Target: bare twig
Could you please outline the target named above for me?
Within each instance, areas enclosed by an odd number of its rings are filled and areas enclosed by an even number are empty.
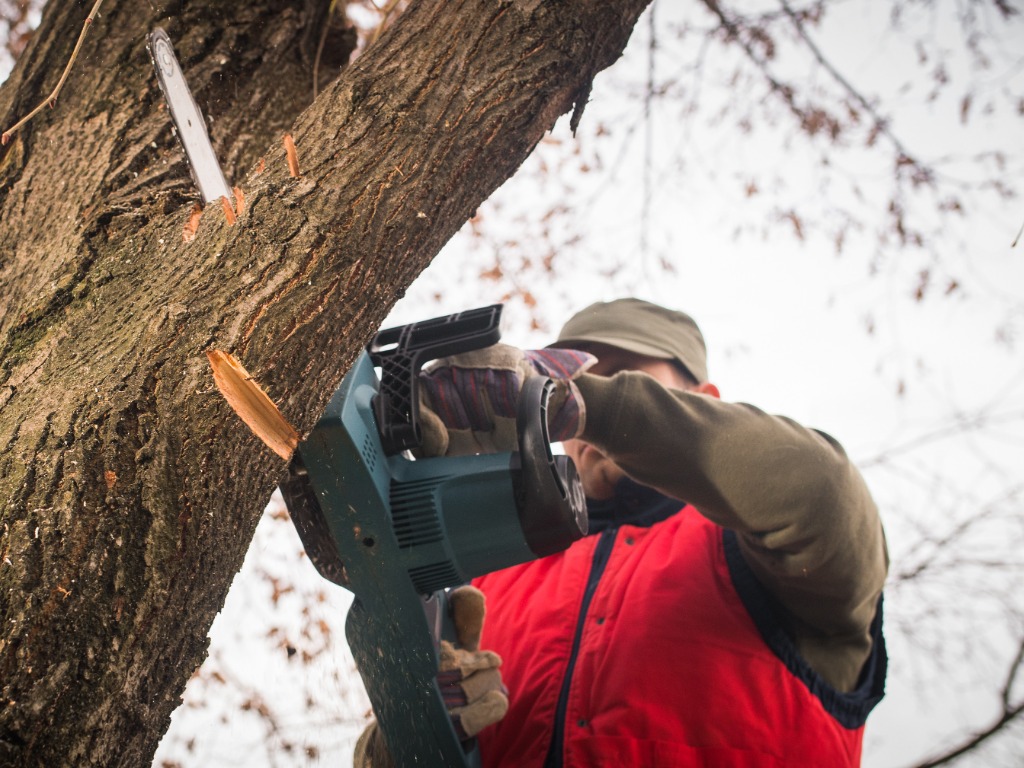
[[[793,10],[786,0],[779,0],[782,11],[793,24],[800,38],[816,61],[824,68],[835,81],[873,120],[873,133],[886,137],[895,149],[898,158],[897,163],[900,168],[911,168],[916,171],[915,179],[924,182],[930,181],[934,175],[932,170],[911,154],[892,131],[888,121],[828,60],[807,33],[800,12]],[[718,0],[702,0],[704,5],[716,16],[722,29],[736,42],[765,78],[772,91],[781,98],[794,116],[813,133],[821,123],[825,113],[800,105],[796,100],[797,89],[773,75],[767,57],[758,53],[742,32],[749,27],[731,16]],[[825,125],[835,122],[826,118]]]
[[[955,436],[979,431],[990,427],[994,424],[1002,425],[1024,418],[1024,410],[1014,410],[999,412],[984,408],[972,413],[955,415],[949,422],[938,427],[929,432],[922,433],[900,444],[887,448],[880,454],[873,457],[862,459],[857,465],[862,469],[884,465],[896,456],[912,452],[924,446]]]
[[[10,128],[3,132],[0,142],[4,145],[8,144],[13,134],[47,106],[54,108],[59,94],[68,77],[81,48],[87,32],[99,10],[104,0],[96,0],[92,8],[84,22],[82,30],[68,62],[57,85],[48,97],[29,113]]]
[[[1012,244],[1011,243],[1011,247],[1016,247],[1016,246],[1020,240],[1021,236],[1024,235],[1024,225],[1023,223],[1015,238]]]
[[[747,56],[761,72],[772,91],[782,98],[788,108],[796,117],[802,121],[806,119],[805,111],[797,103],[795,97],[796,90],[790,85],[776,78],[771,72],[767,61],[764,56],[758,54],[750,43],[744,38],[742,25],[727,14],[725,10],[717,0],[703,0],[704,4],[718,19],[720,25],[730,38],[736,42]]]
[[[990,568],[1016,567],[1015,563],[999,562],[995,563],[984,560],[973,560],[962,557],[945,557],[945,564],[939,555],[957,550],[959,543],[971,532],[975,530],[981,525],[992,520],[998,515],[1000,506],[1014,503],[1019,497],[1024,486],[1018,485],[1011,487],[940,536],[933,536],[925,532],[901,558],[901,562],[910,564],[892,572],[889,578],[893,584],[912,580],[927,572],[932,572],[944,565],[961,567],[972,564]],[[1014,511],[1010,514],[1018,515],[1020,511]]]
[[[1017,676],[1024,664],[1024,641],[1022,641],[1019,646],[1013,663],[1007,677],[1002,693],[1002,700],[1004,711],[1012,710],[1013,706],[1011,703],[1012,692],[1016,681]]]
[[[786,0],[780,0],[780,4],[784,12],[792,23],[798,35],[814,58],[840,86],[853,99],[870,115],[874,123],[889,139],[901,157],[914,164],[920,165],[888,127],[888,120],[877,112],[875,108],[835,67],[828,58],[824,56],[820,49],[808,34],[803,21]]]
[[[338,0],[332,0],[328,9],[322,32],[319,41],[313,64],[313,94],[314,100],[318,94],[319,69],[322,54],[330,28],[330,23],[335,13]],[[342,1],[341,15],[345,15],[345,10],[346,0]]]
[[[653,196],[653,149],[654,139],[653,132],[652,103],[654,98],[656,85],[655,69],[657,46],[655,11],[657,3],[652,3],[648,11],[649,33],[648,47],[647,80],[644,97],[643,119],[645,124],[643,173],[642,180],[643,192],[641,214],[640,253],[646,257],[649,247],[648,234]]]
[[[399,5],[400,0],[389,0],[381,11],[382,17],[380,23],[374,31],[370,43],[375,42],[380,36],[386,27],[391,17]]]
[[[1010,690],[1017,674],[1024,662],[1024,642],[1021,642],[1014,661],[1011,666],[1002,693],[1003,710],[999,717],[987,728],[970,736],[964,743],[950,750],[944,754],[919,764],[914,768],[931,768],[948,763],[976,748],[1014,722],[1024,713],[1024,703],[1010,704]]]

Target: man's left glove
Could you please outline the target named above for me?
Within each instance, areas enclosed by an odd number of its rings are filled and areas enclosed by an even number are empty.
[[[452,456],[517,450],[516,420],[518,397],[525,379],[541,374],[554,380],[556,388],[548,405],[548,425],[550,439],[559,441],[576,437],[582,432],[585,422],[585,406],[573,380],[597,362],[594,356],[580,351],[559,349],[523,350],[504,344],[497,344],[486,348],[438,360],[419,374],[420,392],[420,420],[423,433],[423,456]]]
[[[475,736],[485,727],[499,721],[508,710],[508,695],[500,676],[501,659],[495,652],[479,650],[479,645],[485,613],[485,598],[480,590],[471,586],[464,586],[453,590],[447,595],[457,640],[456,645],[444,640],[440,642],[438,684],[459,739],[465,741]],[[353,757],[354,768],[393,768],[394,764],[378,724],[374,719],[365,729],[357,742]]]
[[[500,675],[501,658],[493,651],[480,651],[479,646],[485,612],[485,597],[479,589],[471,586],[464,586],[451,591],[447,597],[458,639],[456,646],[445,640],[440,642],[438,683],[458,736],[464,741],[475,736],[485,727],[500,720],[506,713],[509,705],[508,696]]]

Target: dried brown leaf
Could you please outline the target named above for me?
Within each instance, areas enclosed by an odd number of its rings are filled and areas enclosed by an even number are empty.
[[[793,228],[794,234],[798,240],[803,241],[805,238],[804,225],[802,220],[796,212],[797,211],[790,210],[783,214],[782,218],[790,222]]]

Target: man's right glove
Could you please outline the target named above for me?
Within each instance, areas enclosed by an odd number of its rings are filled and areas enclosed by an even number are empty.
[[[523,351],[509,345],[497,344],[487,348],[438,360],[420,374],[420,420],[423,432],[423,456],[451,456],[517,450],[516,414],[519,393],[525,380],[534,375],[548,376],[555,381],[556,389],[548,405],[549,435],[554,442],[569,439],[581,434],[585,423],[585,406],[573,380],[597,362],[595,356],[575,350],[553,349]]]

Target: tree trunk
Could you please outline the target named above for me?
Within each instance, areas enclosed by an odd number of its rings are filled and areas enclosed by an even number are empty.
[[[584,104],[593,75],[618,57],[646,0],[456,0],[414,3],[391,29],[312,102],[312,54],[328,0],[106,1],[58,103],[19,132],[0,154],[0,765],[147,765],[189,676],[206,654],[206,634],[243,556],[260,513],[285,466],[239,423],[214,388],[204,352],[217,347],[238,356],[301,432],[310,428],[354,357],[407,286],[484,199],[513,173],[560,114]],[[196,199],[144,46],[147,32],[160,24],[171,36],[230,179],[243,190],[247,206],[233,226],[216,204],[205,209],[193,240],[182,236]],[[50,91],[69,55],[91,2],[48,3],[40,29],[0,95],[5,128]],[[291,177],[281,139],[286,129],[294,136],[302,175]]]

